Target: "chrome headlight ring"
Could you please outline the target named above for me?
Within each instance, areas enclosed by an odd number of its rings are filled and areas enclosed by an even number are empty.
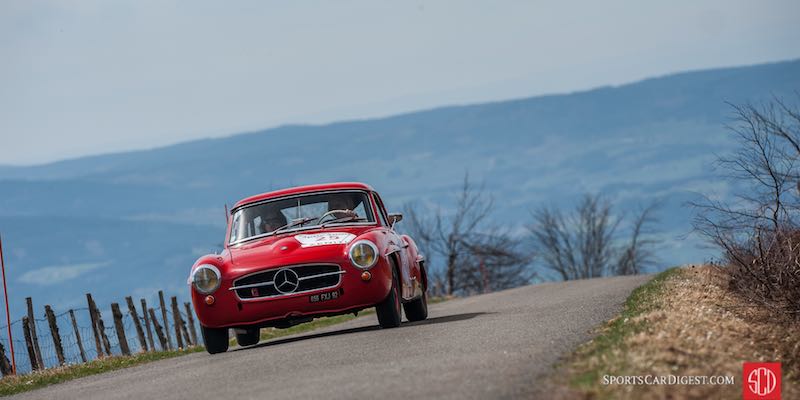
[[[366,240],[359,240],[350,247],[349,256],[351,263],[357,268],[366,270],[372,267],[377,263],[379,256],[379,252],[377,246],[372,241]]]
[[[216,266],[209,264],[202,264],[193,271],[191,280],[194,287],[198,292],[207,295],[213,293],[220,287],[221,281],[221,274],[219,270]]]

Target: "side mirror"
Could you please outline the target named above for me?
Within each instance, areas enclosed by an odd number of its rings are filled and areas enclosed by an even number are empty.
[[[403,214],[399,213],[388,213],[388,218],[390,225],[394,226],[395,224],[403,219]]]

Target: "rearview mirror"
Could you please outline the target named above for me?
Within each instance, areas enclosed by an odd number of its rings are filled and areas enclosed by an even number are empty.
[[[389,222],[392,226],[403,219],[403,215],[400,213],[390,213],[389,212],[388,217]]]

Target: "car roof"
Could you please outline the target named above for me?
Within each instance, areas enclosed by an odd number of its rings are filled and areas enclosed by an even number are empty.
[[[338,182],[334,183],[329,183],[309,185],[282,189],[251,196],[243,199],[239,201],[233,206],[232,210],[248,204],[265,200],[298,194],[322,191],[337,190],[360,190],[371,191],[375,190],[371,186],[364,183],[356,182]]]

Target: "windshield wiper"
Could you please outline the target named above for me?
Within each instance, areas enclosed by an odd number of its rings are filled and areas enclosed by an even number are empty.
[[[331,224],[344,222],[355,221],[365,221],[366,219],[367,218],[356,216],[358,215],[347,215],[347,216],[331,220],[321,225],[320,227],[323,228]]]
[[[302,217],[304,218],[297,219],[283,226],[276,229],[269,233],[271,235],[276,234],[282,230],[286,230],[295,226],[302,225],[309,222],[317,219],[317,217]]]

